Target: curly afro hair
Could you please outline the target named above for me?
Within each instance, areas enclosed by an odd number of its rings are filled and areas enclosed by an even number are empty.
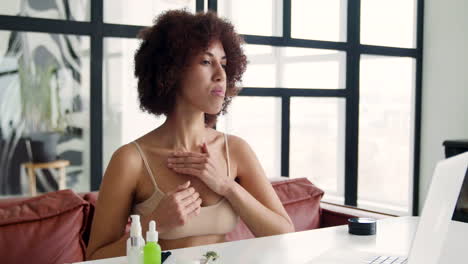
[[[226,20],[220,18],[213,12],[192,14],[184,10],[172,10],[164,13],[155,19],[153,26],[143,29],[138,36],[143,40],[135,55],[135,69],[134,73],[138,80],[138,90],[141,110],[158,116],[170,114],[174,107],[179,87],[179,82],[191,58],[201,52],[207,50],[212,41],[219,40],[223,45],[227,60],[226,73],[227,90],[222,109],[219,114],[224,114],[233,96],[237,95],[241,90],[235,85],[242,80],[242,74],[246,71],[247,60],[241,47],[244,42],[241,36],[236,33],[232,24]],[[205,123],[209,126],[213,126],[216,122],[217,115],[205,114]]]

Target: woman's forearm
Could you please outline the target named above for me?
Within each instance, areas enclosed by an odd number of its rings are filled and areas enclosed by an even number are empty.
[[[235,211],[242,219],[250,229],[255,236],[257,237],[281,234],[290,232],[294,232],[294,227],[290,220],[275,212],[266,207],[256,199],[240,185],[237,182],[233,181],[225,196],[229,201]]]
[[[108,258],[120,256],[125,256],[126,254],[126,242],[129,237],[129,233],[126,233],[118,240],[110,243],[97,249],[92,252],[87,253],[87,255],[86,260],[90,260]]]

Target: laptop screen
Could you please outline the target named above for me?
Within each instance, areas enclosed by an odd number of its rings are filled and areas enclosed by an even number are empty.
[[[425,202],[410,252],[408,263],[413,264],[468,263],[459,261],[460,258],[468,259],[468,253],[465,242],[468,235],[467,215],[468,216],[467,206],[468,178],[467,174],[468,166],[468,152],[449,158],[441,161],[437,163],[428,193]]]
[[[468,169],[467,171],[464,178],[464,180],[457,201],[455,209],[452,218],[452,220],[468,223]]]

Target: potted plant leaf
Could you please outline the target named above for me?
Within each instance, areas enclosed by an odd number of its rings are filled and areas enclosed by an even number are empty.
[[[37,66],[33,68],[22,63],[19,63],[18,71],[20,86],[21,110],[21,115],[24,126],[23,135],[26,139],[27,147],[31,161],[36,162],[49,162],[57,159],[57,144],[60,137],[66,130],[67,124],[65,116],[61,110],[59,95],[59,84],[57,76],[58,67],[53,64],[47,64],[44,66]]]

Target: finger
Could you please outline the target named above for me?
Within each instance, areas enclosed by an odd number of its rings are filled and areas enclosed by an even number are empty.
[[[184,207],[186,207],[193,203],[194,202],[199,198],[201,199],[200,196],[201,195],[197,192],[194,193],[190,196],[186,198],[181,201],[181,205]]]
[[[192,187],[185,189],[181,191],[177,192],[174,194],[174,198],[178,201],[183,201],[181,200],[185,199],[190,196],[194,193],[195,193],[195,189]]]
[[[178,152],[173,152],[172,155],[174,157],[206,157],[207,155],[203,153],[190,152],[186,152],[176,151]]]
[[[168,158],[168,163],[202,163],[207,161],[207,157],[180,157],[176,158]]]
[[[169,168],[193,168],[198,170],[202,170],[204,169],[206,165],[205,164],[189,163],[170,163],[168,165]]]
[[[210,150],[209,152],[208,145],[205,143],[207,142],[203,143],[202,148],[202,152],[207,154],[209,156],[210,154]]]
[[[178,173],[190,175],[194,176],[199,177],[202,175],[201,170],[200,170],[193,168],[172,168],[174,171]]]
[[[187,215],[189,219],[190,218],[196,216],[198,216],[199,215],[201,211],[201,207],[199,207]]]
[[[198,198],[197,200],[189,205],[185,208],[186,215],[189,217],[196,215],[198,215],[199,212],[201,208],[201,204],[202,202],[201,198]]]

